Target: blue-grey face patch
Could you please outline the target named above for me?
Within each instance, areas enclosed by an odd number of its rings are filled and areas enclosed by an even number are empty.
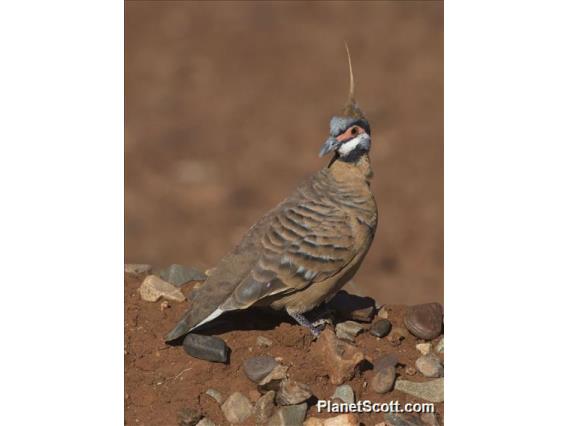
[[[336,138],[343,133],[350,127],[356,124],[362,127],[367,134],[367,138],[361,141],[363,148],[368,150],[370,141],[370,130],[369,123],[363,118],[358,118],[339,116],[333,116],[330,121],[330,135],[320,150],[319,156],[321,157],[339,148],[342,144]]]

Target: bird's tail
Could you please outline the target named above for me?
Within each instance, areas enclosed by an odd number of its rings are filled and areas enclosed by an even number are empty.
[[[216,318],[222,314],[223,310],[219,308],[217,308],[210,314],[204,319],[196,323],[195,317],[193,313],[192,309],[188,310],[174,328],[166,335],[165,340],[166,342],[170,342],[175,340],[181,337],[190,332],[196,328]]]

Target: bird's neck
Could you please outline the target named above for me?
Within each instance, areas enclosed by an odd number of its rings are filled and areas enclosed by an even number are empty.
[[[328,168],[337,181],[352,180],[363,180],[369,183],[369,182],[373,175],[368,153],[364,153],[355,160],[353,161],[344,161],[338,157]]]

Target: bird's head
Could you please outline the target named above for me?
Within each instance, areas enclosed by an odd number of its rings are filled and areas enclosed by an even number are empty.
[[[350,56],[347,44],[346,45],[349,66],[350,86],[349,93],[347,102],[340,116],[333,116],[330,122],[330,132],[329,136],[322,147],[319,154],[322,157],[330,152],[334,152],[334,160],[338,159],[349,162],[355,161],[363,155],[369,152],[371,144],[371,132],[369,123],[355,101],[354,92],[355,87]]]

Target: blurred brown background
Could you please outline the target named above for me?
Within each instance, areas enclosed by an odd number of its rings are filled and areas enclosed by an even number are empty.
[[[350,44],[357,86],[357,99],[372,125],[373,135],[372,163],[375,173],[372,185],[379,207],[380,221],[375,241],[355,280],[357,289],[384,303],[412,303],[443,300],[443,2],[296,2],[292,3],[198,2],[127,2],[125,8],[126,73],[125,78],[125,238],[126,262],[160,264],[181,263],[206,269],[213,266],[258,218],[288,195],[302,179],[325,165],[328,160],[316,156],[327,135],[330,116],[339,112],[346,98],[348,79],[344,40]]]

